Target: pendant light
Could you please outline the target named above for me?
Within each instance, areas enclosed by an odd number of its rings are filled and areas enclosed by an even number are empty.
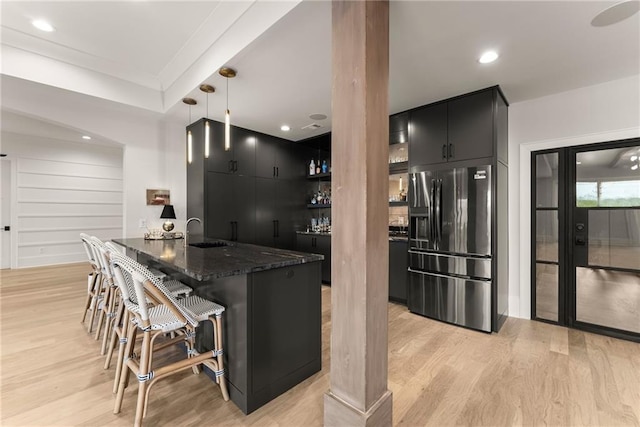
[[[187,130],[187,160],[188,164],[191,164],[193,160],[193,143],[191,130]],[[196,100],[192,98],[183,98],[182,102],[189,106],[189,124],[191,124],[191,107],[197,104]]]
[[[205,136],[204,153],[204,157],[208,159],[210,154],[210,126],[208,118],[209,117],[208,106],[208,94],[215,92],[215,88],[212,86],[207,84],[203,84],[199,86],[201,91],[207,94],[206,100],[206,106],[207,104],[206,111],[206,119],[204,124],[205,128]]]
[[[228,98],[229,98],[228,82],[230,78],[234,78],[236,75],[236,71],[228,67],[224,67],[219,70],[219,74],[227,79],[227,107],[225,113],[225,151],[229,151],[231,147],[230,136],[230,114]]]

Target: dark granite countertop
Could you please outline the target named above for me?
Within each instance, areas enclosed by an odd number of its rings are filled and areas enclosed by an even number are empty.
[[[183,273],[197,280],[202,281],[229,276],[245,274],[277,268],[323,260],[323,255],[298,252],[248,244],[205,238],[198,236],[189,237],[189,243],[216,242],[224,242],[227,246],[207,248],[201,248],[190,246],[184,247],[183,239],[173,240],[146,240],[142,238],[127,238],[113,239],[113,241],[135,252],[147,255],[159,263]]]

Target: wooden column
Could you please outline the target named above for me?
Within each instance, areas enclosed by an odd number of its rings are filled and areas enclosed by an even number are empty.
[[[387,335],[388,259],[388,129],[389,5],[386,1],[332,1],[332,50],[333,72],[332,109],[332,315],[330,390],[324,395],[324,426],[389,426],[392,421],[392,396],[387,387],[388,342]]]

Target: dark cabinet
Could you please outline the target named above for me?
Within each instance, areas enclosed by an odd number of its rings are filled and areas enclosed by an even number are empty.
[[[205,161],[207,171],[211,172],[234,173],[240,175],[248,175],[253,176],[255,172],[256,162],[256,137],[253,133],[245,129],[232,126],[230,130],[230,137],[231,145],[230,150],[226,151],[224,147],[224,124],[216,121],[209,121],[210,131],[210,156]],[[204,119],[189,126],[204,126]]]
[[[447,106],[445,102],[424,107],[411,111],[411,127],[409,137],[409,167],[420,165],[440,163],[447,161],[447,155],[446,150],[448,141],[447,136]]]
[[[328,234],[308,234],[298,233],[296,237],[296,250],[303,252],[320,254],[324,256],[324,260],[322,262],[322,282],[330,284],[331,280],[331,236]]]
[[[410,116],[411,129],[409,137],[410,147],[409,166],[426,165],[449,162],[492,157],[496,154],[494,150],[496,138],[496,126],[497,110],[500,105],[506,105],[500,94],[497,86],[413,110]]]
[[[292,143],[283,141],[271,136],[265,135],[259,135],[256,139],[256,166],[255,173],[256,177],[286,179],[301,179],[305,177],[306,169],[305,162],[306,158],[302,149]]]
[[[447,152],[449,161],[473,159],[493,156],[493,116],[493,99],[494,95],[493,91],[483,91],[453,99],[448,102],[448,143]]]
[[[205,236],[246,243],[253,243],[255,238],[255,181],[254,177],[236,175],[225,173],[208,172],[206,176],[205,189],[206,194],[205,203],[204,228]]]
[[[291,180],[283,180],[255,177],[256,186],[255,197],[256,202],[255,209],[256,215],[255,244],[288,249],[295,249],[295,230],[300,227],[297,213],[306,208],[299,195],[303,188],[302,183]]]
[[[408,241],[389,241],[389,298],[390,300],[406,304],[407,300],[407,285],[408,263]]]
[[[404,112],[393,115],[389,117],[389,144],[402,144],[408,142],[408,136],[409,112]]]

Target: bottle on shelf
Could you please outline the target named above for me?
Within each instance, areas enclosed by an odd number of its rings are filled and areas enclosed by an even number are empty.
[[[316,167],[313,159],[312,159],[309,166],[309,175],[315,175]]]
[[[311,199],[311,204],[316,204],[317,202],[317,195],[318,194],[314,193]]]
[[[321,166],[319,158],[316,164],[316,174],[320,174],[321,172]]]
[[[322,173],[324,174],[328,172],[328,168],[327,161],[325,160],[323,160],[321,168]]]

